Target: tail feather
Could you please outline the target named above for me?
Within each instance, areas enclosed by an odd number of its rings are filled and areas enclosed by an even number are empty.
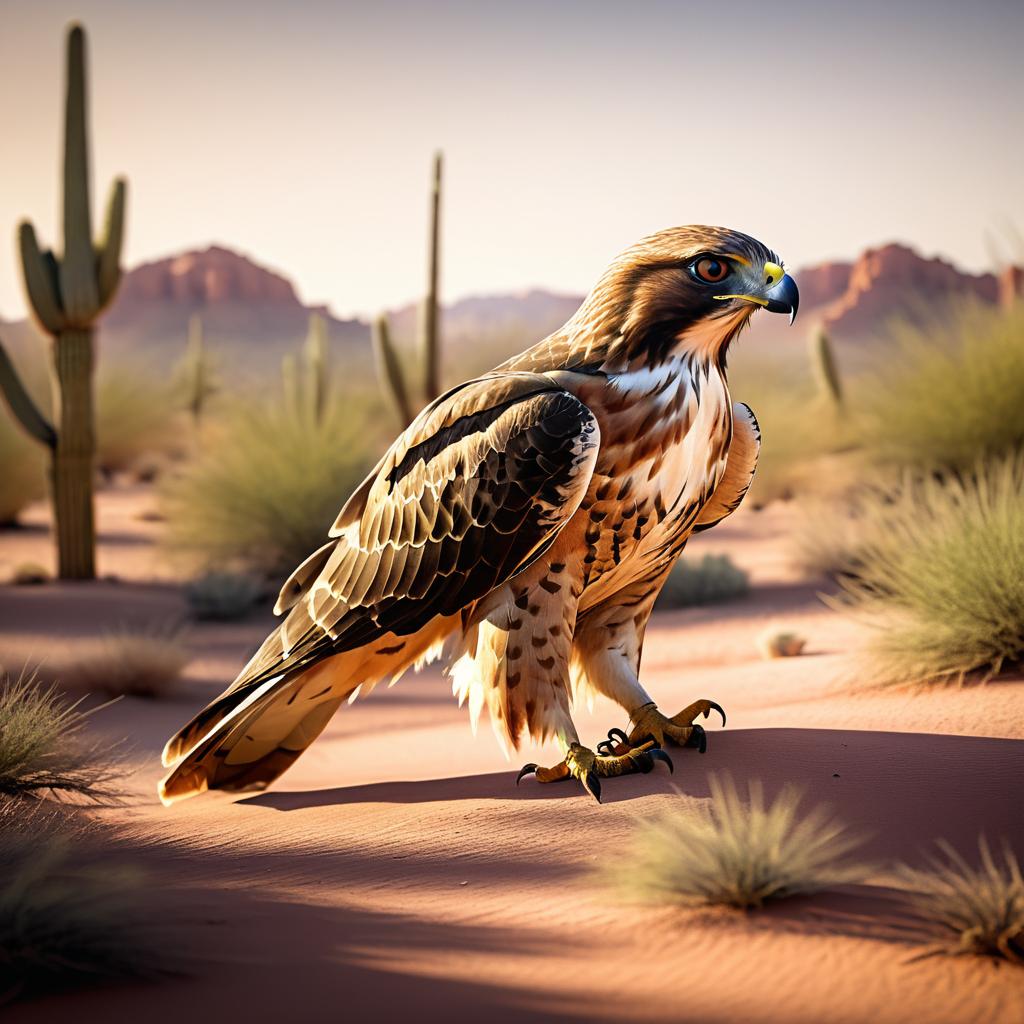
[[[228,690],[202,710],[164,745],[163,764],[171,769],[159,785],[159,796],[165,805],[215,788],[233,791],[264,788],[286,770],[320,734],[342,702],[358,690],[367,694],[380,680],[397,678],[408,668],[438,652],[445,637],[459,625],[458,615],[438,619],[417,633],[401,638],[388,633],[372,644],[335,655],[291,675],[283,673],[259,682],[245,680],[248,666]]]

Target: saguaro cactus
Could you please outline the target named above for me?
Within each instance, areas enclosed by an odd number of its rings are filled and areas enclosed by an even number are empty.
[[[811,355],[820,389],[836,407],[841,406],[843,401],[842,385],[830,338],[823,325],[819,325],[811,334]]]
[[[320,313],[311,313],[307,337],[300,355],[293,353],[287,354],[282,361],[282,381],[284,394],[288,406],[295,415],[316,426],[322,423],[328,406],[330,370],[327,347],[327,322]]]
[[[113,298],[120,280],[126,187],[124,179],[114,181],[103,236],[94,243],[91,232],[84,29],[74,24],[68,32],[63,198],[64,250],[59,258],[52,250],[41,250],[31,223],[21,223],[18,235],[26,292],[33,312],[41,327],[52,337],[54,399],[52,424],[35,405],[5,354],[0,357],[0,386],[15,417],[32,436],[50,448],[52,455],[51,481],[58,550],[58,573],[62,579],[87,579],[95,576],[95,533],[93,507],[94,437],[92,378],[94,359],[93,335],[96,318]]]
[[[443,159],[441,152],[434,154],[428,250],[428,273],[427,292],[422,306],[419,329],[419,350],[423,376],[422,393],[424,403],[429,403],[441,394],[440,372],[439,303],[438,296],[440,253],[440,221]],[[410,423],[414,414],[414,409],[398,356],[391,341],[386,319],[382,316],[375,322],[373,340],[381,385],[388,393],[404,425]]]
[[[186,351],[179,370],[186,408],[191,416],[196,433],[200,431],[204,412],[208,401],[218,390],[214,365],[205,345],[202,318],[196,313],[190,316]]]

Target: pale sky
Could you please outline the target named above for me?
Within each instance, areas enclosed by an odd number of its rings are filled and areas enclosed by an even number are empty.
[[[1024,226],[1023,7],[1019,0],[808,2],[449,2],[442,0],[361,3],[248,0],[0,0],[0,316],[15,317],[24,309],[13,241],[17,221],[29,215],[49,245],[56,241],[64,25],[79,17],[89,32],[96,216],[112,175],[124,172],[131,183],[127,264],[217,241],[290,275],[305,302],[326,302],[338,315],[365,314],[418,297],[424,286],[428,172],[434,148],[446,153],[443,289],[446,298],[540,286],[567,292],[584,292],[619,248],[658,228],[691,221],[724,224],[758,236],[792,266],[853,255],[867,245],[898,239],[976,270],[990,264],[984,237]]]

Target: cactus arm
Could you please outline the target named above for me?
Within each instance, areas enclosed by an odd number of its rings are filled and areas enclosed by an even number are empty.
[[[96,271],[100,308],[105,307],[113,298],[121,278],[121,269],[120,264],[124,233],[126,190],[127,186],[124,178],[117,178],[113,184],[108,203],[104,232],[97,245],[97,267]]]
[[[43,415],[25,388],[1,340],[0,342],[0,388],[13,415],[30,435],[43,444],[52,449],[56,447],[57,437],[55,429]]]
[[[408,425],[414,418],[399,360],[391,342],[387,318],[383,314],[375,320],[373,327],[373,345],[379,376],[390,396],[401,419],[403,427]]]
[[[68,33],[64,165],[64,253],[60,264],[61,288],[64,308],[71,324],[77,327],[86,327],[99,308],[89,197],[89,169],[86,112],[85,62],[85,41],[83,28],[76,23]]]
[[[32,224],[26,221],[19,226],[18,237],[25,286],[32,309],[43,328],[50,334],[56,334],[66,327],[66,319],[61,305],[58,281],[52,254],[44,254],[41,250]]]
[[[824,325],[819,325],[812,335],[811,339],[813,359],[820,387],[836,407],[843,406],[843,388],[831,341]]]
[[[439,315],[438,302],[440,229],[439,225],[442,178],[442,153],[435,153],[431,201],[428,283],[428,292],[425,300],[423,313],[422,358],[424,370],[424,400],[428,403],[440,395],[440,380],[438,324]]]
[[[309,330],[306,345],[306,353],[307,371],[309,379],[307,397],[312,403],[312,411],[315,423],[321,423],[327,406],[328,390],[328,376],[326,322],[323,316],[317,313],[312,313],[309,320]]]

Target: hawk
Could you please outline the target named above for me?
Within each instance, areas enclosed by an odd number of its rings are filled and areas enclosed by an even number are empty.
[[[706,735],[696,719],[722,707],[703,698],[670,718],[661,712],[638,678],[644,634],[654,601],[690,535],[718,524],[738,507],[753,477],[760,444],[758,424],[749,407],[731,400],[725,372],[728,347],[758,309],[797,315],[798,290],[774,253],[746,234],[717,227],[689,226],[660,231],[626,250],[614,261],[572,318],[543,342],[430,403],[400,436],[341,510],[324,546],[308,557],[284,584],[274,610],[284,617],[229,688],[166,743],[160,795],[165,804],[209,790],[263,789],[290,766],[323,729],[342,703],[444,654],[459,702],[468,701],[474,725],[485,705],[501,742],[514,749],[524,731],[537,740],[556,739],[565,757],[554,767],[525,766],[541,783],[574,777],[598,800],[603,778],[652,769],[667,743],[704,747]],[[581,744],[571,713],[574,697],[592,690],[610,697],[628,715],[629,731],[614,728],[595,750]]]

